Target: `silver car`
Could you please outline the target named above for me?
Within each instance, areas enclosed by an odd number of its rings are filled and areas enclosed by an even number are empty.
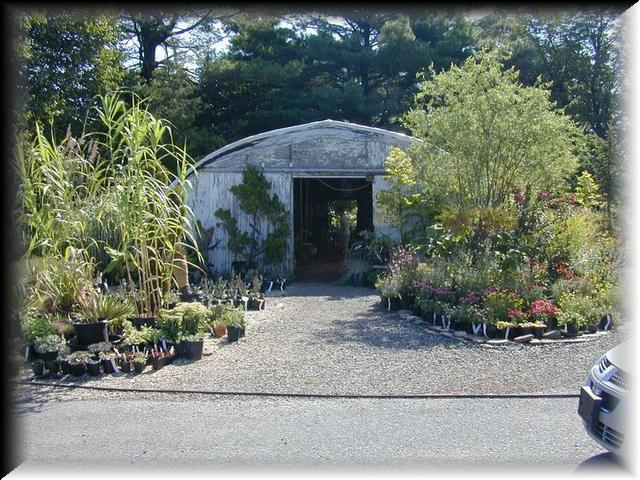
[[[615,455],[628,460],[631,456],[631,447],[629,446],[631,434],[630,422],[633,418],[632,406],[629,397],[631,378],[630,374],[631,366],[632,345],[628,340],[609,351],[592,367],[585,384],[581,388],[578,412],[584,423],[585,428],[589,435],[601,445]]]

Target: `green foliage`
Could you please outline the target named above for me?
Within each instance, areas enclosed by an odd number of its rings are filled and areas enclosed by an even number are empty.
[[[32,130],[37,122],[48,126],[52,121],[56,135],[63,135],[69,126],[75,132],[82,131],[87,111],[94,101],[95,96],[120,87],[126,75],[122,62],[122,55],[118,48],[119,33],[113,16],[105,13],[87,15],[76,12],[61,12],[52,13],[41,10],[20,14],[16,19],[19,25],[16,41],[16,51],[19,80],[19,90],[22,95],[21,122],[24,129]]]
[[[123,327],[123,334],[124,338],[123,343],[125,345],[139,345],[149,343],[158,338],[160,331],[147,325],[144,325],[138,329],[134,327],[132,323],[128,320],[124,320],[122,325]]]
[[[212,313],[207,307],[197,302],[190,302],[186,303],[179,303],[175,308],[171,310],[172,314],[181,317],[180,328],[179,332],[182,336],[189,335],[200,335],[205,332],[206,332],[209,327],[209,322]]]
[[[523,306],[523,302],[522,298],[512,292],[505,290],[499,290],[488,294],[485,296],[484,303],[488,311],[488,322],[495,323],[501,321],[506,321],[509,317],[509,310],[520,310]]]
[[[245,314],[243,310],[235,308],[226,308],[225,310],[219,319],[220,323],[227,327],[233,326],[234,327],[245,327]]]
[[[37,313],[32,314],[22,318],[22,331],[25,338],[29,341],[48,336],[54,333],[50,320],[47,316]]]
[[[519,82],[517,72],[512,69],[505,71],[497,54],[483,51],[459,67],[454,66],[448,71],[440,73],[430,70],[432,79],[423,81],[416,99],[416,107],[406,116],[406,124],[418,138],[425,140],[412,149],[417,181],[431,191],[439,205],[452,204],[460,208],[467,206],[499,206],[506,202],[512,186],[516,184],[530,184],[534,191],[563,189],[563,182],[576,166],[575,144],[580,138],[580,132],[571,120],[553,106],[549,99],[549,91],[542,86],[526,87]]]
[[[36,338],[34,341],[34,347],[35,351],[41,354],[52,352],[57,352],[65,346],[65,344],[58,335],[47,335],[47,336]]]
[[[251,232],[242,232],[237,226],[237,221],[232,215],[230,210],[218,209],[215,214],[222,221],[216,225],[224,227],[227,233],[229,250],[234,254],[235,258],[244,254],[247,262],[251,264],[256,263],[261,256],[264,265],[275,265],[280,264],[285,260],[290,232],[289,212],[276,194],[270,195],[271,184],[257,167],[249,164],[243,171],[243,180],[241,184],[232,186],[230,190],[238,200],[242,210],[251,218],[250,222]],[[266,222],[264,230],[262,222]]]
[[[578,178],[575,190],[576,202],[577,203],[588,208],[598,209],[602,204],[603,198],[599,191],[599,188],[592,175],[588,171],[583,171]]]

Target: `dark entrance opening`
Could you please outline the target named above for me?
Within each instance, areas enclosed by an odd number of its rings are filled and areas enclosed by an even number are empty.
[[[342,271],[348,247],[348,239],[352,239],[363,230],[373,231],[372,183],[364,178],[326,178],[293,178],[293,192],[295,277],[299,280],[331,282],[338,280]]]

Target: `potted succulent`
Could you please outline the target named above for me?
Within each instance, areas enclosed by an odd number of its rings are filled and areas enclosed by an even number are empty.
[[[233,308],[228,308],[221,317],[221,322],[226,326],[227,332],[227,338],[228,342],[236,342],[240,337],[245,325],[244,312],[241,310]]]
[[[213,304],[220,304],[227,303],[229,300],[228,293],[229,285],[227,281],[223,278],[219,277],[216,281],[211,287],[212,299]]]
[[[233,302],[233,306],[243,306],[247,311],[249,298],[248,293],[248,289],[243,280],[241,276],[238,274],[231,279],[230,284],[230,289],[232,297]]]
[[[91,355],[84,351],[78,351],[71,353],[68,357],[68,361],[71,375],[78,377],[83,375],[86,371],[86,359]]]
[[[214,338],[219,338],[224,336],[226,332],[226,328],[222,319],[224,313],[228,307],[224,305],[216,305],[211,308],[211,323],[213,331],[212,331]]]
[[[96,343],[109,341],[107,320],[103,315],[102,309],[105,295],[92,291],[94,292],[82,300],[81,307],[81,315],[75,318],[73,324],[76,336],[76,343],[81,346],[85,346]]]
[[[134,355],[134,357],[131,363],[132,363],[135,374],[139,374],[143,372],[146,366],[147,362],[147,357],[145,353],[139,352]]]

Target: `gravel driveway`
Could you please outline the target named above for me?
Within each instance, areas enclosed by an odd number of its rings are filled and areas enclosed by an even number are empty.
[[[385,311],[381,306],[376,292],[370,289],[297,282],[285,292],[269,296],[266,310],[247,313],[247,335],[238,342],[230,344],[224,338],[206,341],[205,350],[211,353],[200,361],[188,363],[182,359],[154,373],[149,367],[142,375],[122,374],[63,379],[65,383],[117,387],[282,392],[335,394],[502,393],[577,393],[590,367],[599,356],[625,339],[627,324],[582,344],[534,345],[513,345],[490,348],[435,335],[422,326],[403,321],[395,313]],[[67,398],[86,398],[109,394],[75,389],[57,393]],[[32,376],[25,371],[24,380]]]

